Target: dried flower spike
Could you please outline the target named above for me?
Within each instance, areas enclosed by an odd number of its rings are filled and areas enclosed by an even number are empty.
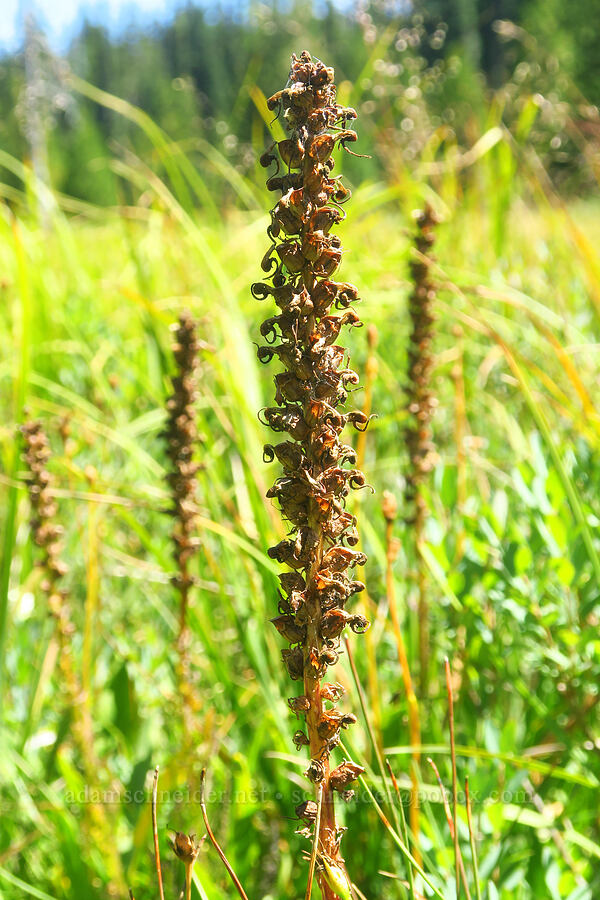
[[[420,555],[420,548],[423,541],[427,509],[421,486],[434,465],[435,453],[431,437],[430,421],[438,404],[431,387],[431,373],[433,365],[432,342],[435,334],[434,321],[435,286],[430,276],[431,250],[435,241],[435,227],[439,220],[430,206],[426,204],[425,209],[415,214],[417,229],[415,240],[416,257],[410,263],[413,288],[409,301],[411,325],[406,392],[409,423],[404,431],[409,457],[409,465],[406,477],[405,499],[409,509],[407,523],[413,526],[417,551],[420,682],[422,695],[426,693],[428,680],[427,675],[429,656],[429,614],[424,573]]]
[[[189,562],[200,546],[200,540],[197,534],[197,473],[202,466],[193,458],[200,440],[196,425],[195,403],[197,394],[198,351],[206,346],[197,338],[195,321],[187,309],[181,313],[178,324],[173,326],[175,338],[172,348],[178,372],[171,378],[173,390],[166,403],[167,423],[162,435],[165,439],[170,466],[167,476],[172,502],[169,513],[173,518],[172,538],[176,572],[172,580],[180,596],[179,627],[177,646],[179,657],[178,686],[182,704],[184,724],[187,733],[191,731],[194,700],[191,684],[191,669],[189,657],[190,634],[187,620],[190,590],[195,580],[189,569]]]
[[[49,611],[55,621],[61,689],[72,715],[70,730],[87,779],[97,784],[102,769],[94,752],[94,736],[91,706],[84,690],[74,657],[72,643],[75,626],[72,620],[68,592],[60,583],[69,570],[61,556],[63,527],[58,523],[58,507],[54,497],[53,478],[47,467],[51,454],[49,441],[40,421],[26,421],[21,427],[25,448],[23,458],[26,469],[26,480],[31,508],[30,526],[35,544],[43,550],[39,564],[42,574],[41,588],[47,599]],[[111,824],[102,804],[92,803],[86,807],[89,817],[90,832],[96,845],[106,846],[107,863],[112,876],[117,882],[122,879],[121,862],[111,838]]]
[[[64,529],[57,522],[58,509],[52,490],[52,477],[47,467],[51,452],[47,437],[40,421],[27,421],[21,428],[25,445],[25,452],[23,456],[27,471],[26,478],[32,513],[30,523],[34,541],[44,552],[39,564],[43,572],[42,589],[46,595],[50,612],[56,622],[57,634],[60,647],[59,657],[63,684],[70,701],[79,706],[81,699],[81,690],[73,666],[71,640],[75,628],[71,620],[66,591],[59,586],[68,569],[61,557],[61,537]]]
[[[294,713],[305,716],[307,736],[300,730],[293,739],[299,748],[307,741],[311,758],[306,774],[323,795],[317,846],[336,867],[343,866],[334,809],[334,788],[350,782],[360,768],[349,762],[331,783],[329,755],[339,740],[339,732],[354,722],[356,717],[325,707],[325,702],[335,703],[343,692],[339,685],[321,684],[329,668],[339,657],[340,636],[346,624],[359,633],[369,626],[365,619],[344,610],[349,598],[365,586],[351,577],[352,568],[365,563],[365,555],[351,549],[358,541],[355,517],[345,509],[348,493],[365,485],[363,473],[347,466],[355,461],[355,452],[339,440],[347,422],[362,432],[370,419],[363,412],[341,412],[349,391],[359,381],[355,372],[345,366],[345,350],[337,341],[342,327],[362,324],[352,306],[359,298],[355,286],[332,280],[342,258],[341,241],[331,231],[345,216],[340,206],[350,193],[333,174],[333,151],[356,141],[356,133],[345,126],[357,113],[337,104],[332,70],[305,52],[293,56],[288,87],[269,98],[268,107],[282,115],[289,137],[271,146],[260,161],[265,168],[276,162],[277,169],[267,182],[268,189],[282,192],[271,213],[270,246],[261,264],[270,281],[252,285],[255,299],[273,298],[280,312],[266,320],[260,330],[267,343],[257,350],[263,364],[277,357],[284,370],[275,376],[275,405],[261,411],[264,424],[287,437],[282,442],[265,446],[265,460],[279,460],[284,472],[267,494],[278,501],[291,535],[270,550],[268,555],[292,569],[279,576],[282,590],[275,627],[291,646],[281,652],[291,678],[304,681],[303,695],[289,702]],[[307,826],[315,827],[316,802],[307,800],[295,810]],[[326,900],[337,896],[324,873],[319,884]]]

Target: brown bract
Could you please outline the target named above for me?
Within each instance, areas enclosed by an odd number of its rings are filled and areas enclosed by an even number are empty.
[[[283,117],[289,137],[271,146],[260,159],[263,167],[276,166],[266,186],[282,193],[271,212],[270,245],[261,263],[269,281],[254,284],[251,291],[258,301],[272,297],[279,311],[265,320],[260,332],[267,343],[257,349],[259,360],[265,364],[276,358],[284,369],[275,376],[275,405],[261,411],[261,420],[275,432],[287,436],[279,443],[265,445],[265,461],[278,460],[284,470],[267,495],[277,501],[290,528],[289,537],[270,549],[269,555],[292,570],[280,574],[279,616],[272,623],[291,646],[281,653],[291,679],[304,681],[303,695],[289,701],[292,711],[306,718],[307,738],[299,731],[294,738],[298,748],[308,741],[311,758],[306,775],[323,789],[319,833],[320,848],[333,859],[341,862],[328,755],[339,740],[339,732],[356,720],[324,705],[337,702],[343,691],[339,685],[323,685],[321,681],[340,655],[340,637],[346,625],[359,633],[369,626],[365,619],[346,610],[346,603],[365,586],[350,576],[353,568],[366,562],[364,554],[351,549],[358,541],[355,517],[345,508],[349,491],[366,486],[362,471],[349,467],[357,460],[354,450],[339,439],[347,423],[363,431],[369,420],[362,412],[342,411],[350,390],[359,382],[357,374],[345,365],[346,351],[337,341],[344,326],[355,327],[362,325],[353,307],[359,292],[352,284],[332,280],[342,258],[341,240],[331,231],[346,217],[340,205],[350,194],[333,174],[333,152],[356,141],[356,133],[345,126],[357,116],[354,110],[337,105],[332,70],[305,52],[293,57],[288,85],[268,100],[268,107]],[[297,813],[307,826],[316,821],[315,801],[307,801]],[[335,896],[323,881],[324,897]]]

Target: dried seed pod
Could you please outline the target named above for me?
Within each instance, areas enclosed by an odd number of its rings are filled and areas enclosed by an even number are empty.
[[[306,628],[297,624],[293,615],[281,615],[270,620],[279,633],[288,641],[293,644],[303,641],[306,635]]]
[[[344,628],[352,619],[352,615],[341,609],[331,609],[322,617],[321,624],[321,634],[325,639],[330,640],[338,637],[342,632]]]
[[[291,649],[283,649],[281,652],[284,663],[292,680],[298,680],[302,679],[304,670],[304,663],[302,650],[298,648],[293,648]]]
[[[304,774],[312,782],[316,784],[321,783],[325,776],[325,767],[322,760],[316,759],[311,759],[308,767]]]
[[[334,790],[340,792],[345,791],[347,787],[361,775],[365,772],[365,769],[356,763],[349,761],[344,761],[331,772],[330,777],[330,783]]]
[[[317,803],[311,800],[306,800],[295,807],[296,816],[308,825],[312,825],[316,820],[317,812],[318,810]]]
[[[288,705],[292,711],[297,714],[306,714],[311,707],[310,699],[305,696],[298,696],[300,697],[288,698]]]
[[[335,710],[331,710],[323,713],[319,721],[318,728],[319,734],[324,740],[328,740],[332,736],[338,732],[340,728],[346,729],[352,724],[356,723],[356,716],[348,713],[344,714]]]
[[[309,746],[310,742],[307,736],[301,730],[297,730],[294,734],[292,739],[295,746],[298,751],[300,750],[302,746]]]
[[[435,287],[430,274],[431,252],[435,239],[435,227],[439,220],[428,204],[423,211],[417,211],[415,245],[417,254],[410,264],[413,287],[409,300],[411,327],[406,390],[406,407],[409,414],[405,437],[409,457],[404,498],[407,508],[406,521],[413,526],[416,548],[421,544],[428,510],[420,487],[434,466],[435,454],[430,425],[437,403],[431,384],[431,374],[433,366],[434,313]],[[427,689],[427,662],[429,658],[429,615],[425,576],[418,579],[419,588],[418,607],[420,672],[421,690],[425,696]],[[392,520],[393,506],[385,514],[389,524]],[[421,555],[417,553],[417,565],[422,566]]]
[[[175,832],[174,838],[171,838],[171,846],[173,851],[180,860],[186,864],[193,864],[198,857],[203,841],[197,841],[195,833],[188,835],[181,832]]]

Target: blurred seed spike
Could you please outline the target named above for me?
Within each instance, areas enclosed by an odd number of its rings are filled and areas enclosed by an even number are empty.
[[[28,420],[20,428],[25,446],[23,457],[27,472],[25,477],[32,511],[30,524],[34,541],[43,551],[40,567],[43,573],[41,588],[46,596],[49,610],[56,623],[56,634],[59,650],[60,684],[65,696],[65,701],[72,714],[71,733],[88,783],[97,783],[100,766],[94,751],[93,722],[73,656],[72,639],[75,628],[71,618],[67,590],[59,585],[69,569],[61,557],[63,528],[58,522],[58,507],[54,497],[53,478],[46,466],[52,455],[48,439],[41,422]],[[99,846],[106,846],[107,860],[112,879],[124,885],[120,858],[111,839],[111,829],[104,806],[98,803],[86,804],[92,840]]]
[[[27,421],[20,427],[26,448],[23,457],[27,471],[26,479],[32,511],[30,525],[35,544],[42,549],[43,555],[39,565],[43,573],[41,588],[46,596],[49,610],[56,623],[61,681],[67,700],[73,711],[76,721],[74,736],[83,755],[90,773],[95,769],[92,751],[91,723],[87,719],[82,701],[82,688],[73,662],[72,639],[75,628],[71,616],[66,589],[60,587],[60,583],[69,570],[61,557],[63,528],[58,522],[58,508],[53,491],[53,477],[46,467],[52,455],[47,436],[40,421]]]
[[[406,476],[405,499],[408,510],[407,523],[413,526],[416,554],[418,603],[420,681],[421,697],[426,696],[428,688],[429,649],[429,614],[425,568],[420,555],[428,509],[420,487],[433,467],[434,447],[431,438],[430,421],[437,405],[431,386],[431,373],[433,366],[432,343],[434,336],[434,306],[436,290],[430,275],[431,250],[435,241],[435,227],[439,220],[428,203],[423,210],[415,213],[417,229],[414,241],[416,253],[410,264],[413,287],[409,300],[409,311],[411,323],[406,392],[406,406],[409,416],[409,423],[405,429],[405,439],[409,456],[409,464]]]
[[[282,194],[272,210],[268,235],[272,242],[260,265],[270,281],[253,284],[252,295],[261,300],[272,295],[280,312],[266,321],[260,332],[268,343],[258,349],[259,360],[266,364],[276,356],[285,369],[276,376],[275,406],[261,410],[261,420],[275,432],[286,432],[292,440],[265,446],[265,460],[279,459],[285,471],[267,495],[276,499],[291,530],[291,538],[270,549],[269,555],[294,570],[288,601],[279,602],[280,614],[272,623],[293,646],[281,654],[291,678],[304,681],[305,709],[294,709],[305,716],[312,764],[306,770],[322,796],[318,832],[319,853],[347,880],[339,847],[341,835],[336,825],[333,788],[330,781],[329,753],[339,741],[340,729],[349,725],[354,717],[325,709],[321,681],[339,656],[340,637],[346,625],[363,632],[368,624],[364,618],[343,614],[347,600],[365,587],[345,574],[358,560],[347,551],[359,542],[355,517],[345,510],[348,493],[366,484],[361,472],[343,467],[355,454],[339,440],[346,423],[360,431],[367,427],[370,413],[338,411],[358,377],[351,369],[341,369],[346,351],[336,343],[342,326],[362,324],[351,306],[359,297],[355,286],[331,281],[342,259],[341,240],[330,230],[344,218],[338,207],[350,194],[332,174],[334,150],[356,140],[356,133],[344,127],[356,113],[337,104],[333,70],[304,52],[298,57],[293,54],[288,85],[267,101],[268,107],[282,117],[289,136],[268,150],[261,161],[268,166],[272,162],[288,175],[269,177],[267,187]],[[317,878],[325,900],[334,900],[335,892],[322,865]],[[314,829],[315,817],[305,824]]]
[[[195,580],[189,569],[190,561],[199,548],[200,540],[197,534],[197,519],[199,511],[197,504],[198,485],[196,476],[201,467],[194,457],[201,440],[197,430],[195,408],[199,362],[198,351],[207,347],[197,338],[197,325],[189,310],[184,310],[180,315],[178,323],[172,327],[175,338],[172,349],[177,369],[176,375],[171,376],[172,392],[166,401],[167,423],[161,435],[165,440],[170,467],[166,477],[172,501],[169,513],[173,518],[172,540],[176,571],[171,580],[180,596],[179,625],[177,640],[178,662],[178,691],[181,702],[184,732],[188,736],[193,729],[193,716],[199,704],[193,692],[189,653],[190,635],[188,620],[190,592]]]

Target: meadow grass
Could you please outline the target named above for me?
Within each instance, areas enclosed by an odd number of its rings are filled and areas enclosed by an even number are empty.
[[[305,840],[296,834],[288,811],[305,797],[304,758],[293,750],[283,700],[291,691],[279,656],[281,640],[264,623],[276,613],[278,568],[265,551],[284,535],[280,518],[264,495],[274,473],[261,460],[267,433],[255,415],[273,397],[272,372],[258,364],[253,345],[268,309],[248,293],[264,250],[267,199],[255,185],[226,172],[237,189],[239,206],[222,210],[202,196],[201,176],[156,132],[155,167],[125,155],[112,164],[136,191],[136,204],[105,211],[54,196],[50,229],[35,216],[41,190],[18,162],[2,159],[25,178],[0,216],[0,440],[3,554],[0,575],[3,728],[0,891],[4,897],[87,897],[155,896],[148,777],[160,763],[159,827],[166,891],[177,897],[183,871],[166,850],[166,828],[202,833],[198,796],[201,767],[209,766],[207,802],[212,826],[250,897],[277,898],[303,895]],[[349,735],[351,756],[368,770],[355,800],[340,812],[352,826],[345,852],[350,876],[368,900],[409,896],[403,837],[380,824],[375,803],[393,824],[395,814],[368,733],[390,761],[405,799],[411,787],[409,713],[386,596],[386,523],[380,507],[384,489],[401,497],[407,460],[403,437],[412,209],[429,200],[441,216],[432,275],[438,284],[436,357],[433,384],[440,406],[432,426],[439,459],[425,494],[430,512],[424,549],[431,611],[431,696],[420,701],[422,747],[419,858],[439,897],[455,899],[453,846],[437,781],[424,758],[433,757],[448,788],[452,781],[443,658],[451,659],[459,789],[468,774],[482,897],[492,900],[591,900],[600,890],[599,766],[598,515],[600,417],[597,408],[600,296],[597,201],[561,204],[523,154],[505,140],[490,146],[459,182],[449,162],[436,176],[406,171],[399,183],[360,185],[344,233],[343,278],[361,286],[360,316],[380,332],[372,404],[378,415],[367,435],[364,470],[377,492],[354,501],[366,553],[370,644],[353,649],[370,723]],[[199,335],[207,343],[197,406],[204,470],[200,475],[198,586],[190,606],[191,657],[202,707],[191,747],[178,723],[177,662],[178,602],[172,587],[164,448],[160,438],[171,363],[168,327],[185,307],[199,319]],[[51,442],[74,622],[73,649],[94,720],[97,783],[87,785],[69,737],[71,711],[60,702],[56,639],[40,587],[16,427],[25,411],[44,422]],[[415,568],[410,535],[400,516],[394,527],[400,546],[394,565],[395,591],[409,662],[418,658]],[[196,896],[213,900],[231,896],[231,886],[215,855],[203,849],[194,873]],[[363,375],[368,352],[366,328],[348,338],[353,366]],[[471,866],[466,806],[459,795],[457,822],[466,868]],[[345,654],[335,677],[352,686],[354,677]]]

